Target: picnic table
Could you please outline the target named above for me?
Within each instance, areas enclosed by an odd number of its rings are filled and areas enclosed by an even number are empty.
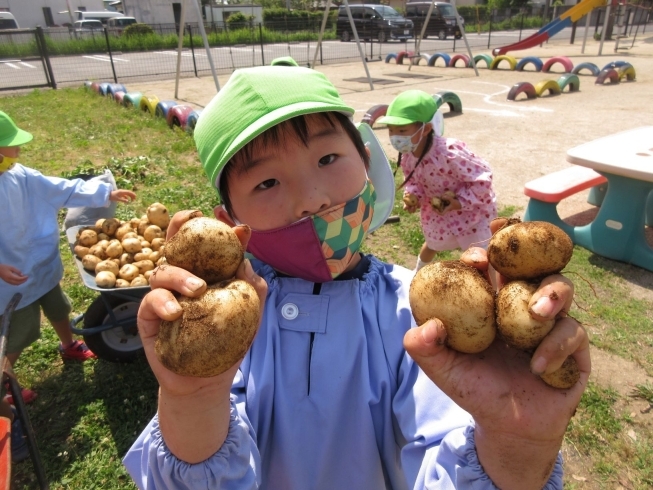
[[[574,242],[602,256],[616,260],[637,265],[653,272],[653,249],[647,243],[644,225],[653,223],[653,126],[645,126],[597,139],[568,150],[566,158],[570,163],[593,169],[607,179],[607,190],[595,219],[590,224],[573,228],[572,237]]]

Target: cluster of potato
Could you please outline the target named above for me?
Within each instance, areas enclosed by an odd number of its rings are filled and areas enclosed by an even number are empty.
[[[529,352],[533,351],[554,326],[555,320],[537,321],[531,317],[528,308],[529,301],[543,277],[560,272],[571,259],[573,248],[572,240],[559,228],[547,222],[521,222],[513,219],[493,236],[488,247],[488,259],[492,266],[509,281],[496,294],[478,270],[459,261],[434,262],[421,269],[415,276],[410,286],[409,299],[414,318],[420,325],[434,317],[442,321],[447,331],[447,343],[452,349],[466,353],[480,353],[491,345],[498,334],[501,339],[512,347]],[[563,389],[572,387],[581,376],[574,358],[570,356],[559,370],[541,377],[550,386]]]
[[[74,247],[74,253],[82,262],[84,269],[94,273],[97,286],[103,288],[123,288],[149,285],[149,279],[155,267],[162,263],[165,244],[166,229],[171,219],[167,209],[162,203],[152,203],[144,216],[127,221],[123,221],[113,218],[98,220],[94,226],[86,227],[79,230]]]

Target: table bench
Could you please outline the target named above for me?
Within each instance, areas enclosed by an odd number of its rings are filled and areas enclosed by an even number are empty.
[[[524,192],[530,199],[524,217],[524,221],[547,221],[561,228],[573,239],[573,227],[565,223],[560,217],[557,210],[558,203],[569,196],[590,188],[589,203],[599,206],[607,188],[607,180],[604,176],[589,168],[576,166],[571,167],[542,176],[525,184]]]

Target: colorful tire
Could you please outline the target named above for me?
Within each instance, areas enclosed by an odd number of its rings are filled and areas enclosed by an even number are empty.
[[[414,55],[414,52],[410,51],[402,51],[397,54],[396,63],[399,64],[403,64],[403,59],[407,57],[409,58]]]
[[[148,96],[143,95],[141,98],[139,104],[139,109],[144,112],[149,112],[153,116],[154,116],[157,104],[159,103],[159,99],[156,95]]]
[[[631,64],[627,63],[626,65],[621,66],[617,68],[617,71],[621,81],[625,77],[629,81],[634,81],[636,78],[636,73],[634,68]]]
[[[113,99],[117,104],[122,105],[125,94],[125,92],[123,91],[118,91],[114,93],[113,98]]]
[[[185,105],[175,105],[169,109],[167,114],[166,121],[169,127],[172,128],[176,126],[185,129],[187,122],[188,117],[190,113],[194,111],[193,107]]]
[[[627,64],[630,64],[626,61],[621,60],[617,61],[613,61],[607,64],[603,67],[601,71],[612,68],[618,68]]]
[[[422,53],[419,57],[413,58],[411,60],[413,65],[419,65],[419,64],[422,59],[425,60],[425,61],[427,65],[429,60],[431,55],[430,55],[426,53]]]
[[[569,89],[569,93],[570,92],[580,91],[580,82],[579,77],[575,74],[570,73],[566,73],[560,77],[557,81],[562,93],[568,85]]]
[[[98,87],[98,93],[103,96],[106,96],[108,92],[108,89],[111,84],[109,83],[100,83]]]
[[[464,60],[464,63],[463,67],[467,67],[469,64],[470,59],[467,55],[463,54],[457,54],[453,56],[448,64],[448,66],[453,68],[456,67],[456,63],[460,60]]]
[[[544,93],[548,91],[550,95],[557,95],[561,93],[560,87],[555,80],[548,79],[538,82],[535,86],[535,91],[538,97],[541,97]]]
[[[98,82],[92,82],[90,86],[91,90],[96,93],[99,93],[99,87],[100,83]]]
[[[440,108],[444,103],[448,104],[450,112],[463,113],[462,103],[458,95],[453,92],[449,91],[440,91],[433,95],[433,97],[436,103],[436,110]]]
[[[381,117],[386,115],[388,107],[388,104],[380,104],[371,107],[364,115],[361,121],[362,122],[367,124],[371,127],[373,127],[376,120]]]
[[[107,88],[107,96],[114,98],[115,93],[119,91],[126,93],[127,91],[126,87],[122,84],[110,84]]]
[[[558,63],[562,64],[564,68],[564,73],[571,73],[573,69],[573,63],[568,57],[560,56],[551,58],[545,62],[543,66],[541,71],[547,73],[550,71],[551,67]]]
[[[440,58],[444,61],[445,65],[445,67],[448,67],[450,62],[451,58],[448,54],[440,52],[437,52],[430,56],[427,65],[433,67],[431,66],[435,66],[436,61]]]
[[[390,61],[390,60],[394,59],[396,62],[397,54],[395,53],[390,53],[386,56],[385,61],[385,63],[389,63]]]
[[[93,82],[86,80],[88,81],[85,81],[83,87],[89,90],[93,89],[92,88]]]
[[[491,64],[492,64],[493,58],[491,55],[487,54],[478,54],[473,57],[474,64],[475,64],[478,69],[478,63],[481,61],[485,61],[486,65],[487,66],[485,67],[489,69]],[[470,67],[472,67],[471,62],[469,66]]]
[[[508,93],[507,100],[515,101],[517,96],[522,93],[526,94],[527,99],[533,99],[537,98],[537,94],[534,86],[529,82],[519,82],[512,87]]]
[[[124,95],[123,100],[123,106],[127,108],[140,108],[140,103],[142,96],[141,92],[137,92],[129,93],[129,92]]]
[[[571,72],[573,74],[580,74],[580,70],[586,69],[590,71],[591,75],[596,76],[600,73],[600,71],[597,65],[591,62],[585,62],[575,66]]]
[[[201,110],[196,110],[191,112],[188,116],[186,125],[185,129],[188,133],[192,134],[193,133],[199,117],[201,113]]]
[[[536,72],[540,72],[543,67],[543,63],[541,59],[537,57],[533,56],[529,56],[522,59],[518,62],[515,68],[516,71],[523,71],[524,69],[529,63],[534,65]]]
[[[613,68],[607,68],[609,69],[602,70],[597,77],[595,81],[595,85],[596,84],[604,85],[605,80],[609,79],[610,84],[618,84],[620,81],[620,77],[617,71]]]
[[[510,70],[515,70],[517,64],[517,60],[513,56],[507,55],[499,55],[493,59],[490,65],[490,69],[493,70],[497,69],[500,63],[500,62],[504,60],[508,62],[510,66]]]
[[[167,120],[167,114],[171,108],[178,104],[174,101],[160,101],[156,106],[154,115],[157,117],[161,117]]]

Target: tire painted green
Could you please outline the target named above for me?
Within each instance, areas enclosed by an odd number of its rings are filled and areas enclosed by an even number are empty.
[[[433,97],[436,103],[436,110],[440,108],[445,103],[449,105],[450,112],[463,113],[462,103],[458,95],[453,92],[447,91],[440,91],[433,95]]]
[[[574,92],[580,90],[580,80],[577,74],[567,73],[560,77],[557,82],[562,93],[568,85],[569,88],[569,92]]]
[[[474,56],[473,61],[477,68],[480,61],[485,61],[486,65],[486,69],[487,67],[489,70],[491,63],[492,65],[493,58],[491,55],[487,54],[479,54]],[[471,62],[468,67],[472,67]]]
[[[127,92],[123,98],[122,105],[129,108],[139,108],[141,99],[143,94],[139,92],[133,92],[131,93]]]

